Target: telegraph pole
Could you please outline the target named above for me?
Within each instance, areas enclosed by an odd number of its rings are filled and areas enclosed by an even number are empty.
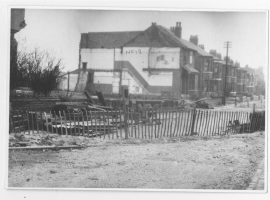
[[[230,47],[231,49],[231,43],[230,41],[226,41],[224,44],[226,49],[226,60],[225,71],[224,80],[223,95],[222,104],[225,105],[226,103],[226,98],[227,86],[227,82],[228,66],[228,52]]]

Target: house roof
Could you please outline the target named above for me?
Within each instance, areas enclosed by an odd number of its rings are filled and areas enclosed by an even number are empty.
[[[134,46],[145,47],[179,47],[186,48],[188,47],[181,43],[178,39],[172,32],[161,26],[160,25],[152,24],[153,25],[140,33],[135,37],[123,45],[131,47],[129,46],[136,47]]]
[[[195,51],[200,55],[203,56],[211,57],[213,56],[198,46],[184,39],[176,37],[170,30],[160,25],[152,24],[149,28],[142,32],[125,44],[125,46],[136,46],[140,45],[141,46],[162,47],[180,47],[189,49]]]
[[[190,49],[192,49],[198,53],[199,55],[207,57],[213,57],[213,56],[198,46],[194,44],[193,43],[181,38],[179,40]]]
[[[80,48],[119,48],[124,46],[131,47],[179,47],[188,49],[194,51],[196,51],[199,55],[204,56],[212,57],[213,56],[198,46],[186,40],[177,37],[168,29],[160,25],[154,23],[144,31],[137,31],[115,32],[96,32],[82,33],[81,35]]]
[[[81,35],[80,48],[120,48],[124,44],[133,38],[142,31],[126,31],[124,32],[96,32],[82,33]]]

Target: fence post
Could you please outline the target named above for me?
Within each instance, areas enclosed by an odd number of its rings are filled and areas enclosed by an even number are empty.
[[[253,113],[255,113],[255,109],[256,105],[257,104],[253,103]]]
[[[48,120],[46,112],[44,112],[44,114],[46,122],[46,126],[47,134],[49,133],[48,124]]]
[[[191,130],[190,135],[194,135],[194,131],[196,116],[196,111],[197,113],[196,108],[194,108],[192,118],[191,124],[192,122],[191,126]]]
[[[128,133],[129,135],[128,130],[128,112],[127,103],[128,102],[124,101],[124,125],[125,139],[128,139]]]

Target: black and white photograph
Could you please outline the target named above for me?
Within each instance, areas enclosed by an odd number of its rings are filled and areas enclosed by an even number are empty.
[[[9,77],[8,133],[1,133],[8,135],[8,164],[7,187],[11,189],[73,189],[106,190],[115,189],[119,190],[200,191],[243,191],[266,192],[266,121],[268,57],[268,12],[263,10],[256,11],[236,10],[180,10],[69,8],[33,8],[27,7],[10,7]]]

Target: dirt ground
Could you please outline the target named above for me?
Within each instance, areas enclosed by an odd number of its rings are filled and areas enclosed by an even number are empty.
[[[97,139],[88,144],[90,147],[81,150],[39,151],[10,151],[9,156],[9,164],[8,183],[9,187],[82,188],[142,188],[165,189],[234,189],[241,190],[247,188],[256,170],[258,165],[264,158],[264,132],[258,132],[251,134],[246,134],[209,138],[187,137],[183,138],[146,141],[130,139],[131,140],[116,140],[106,141]]]

